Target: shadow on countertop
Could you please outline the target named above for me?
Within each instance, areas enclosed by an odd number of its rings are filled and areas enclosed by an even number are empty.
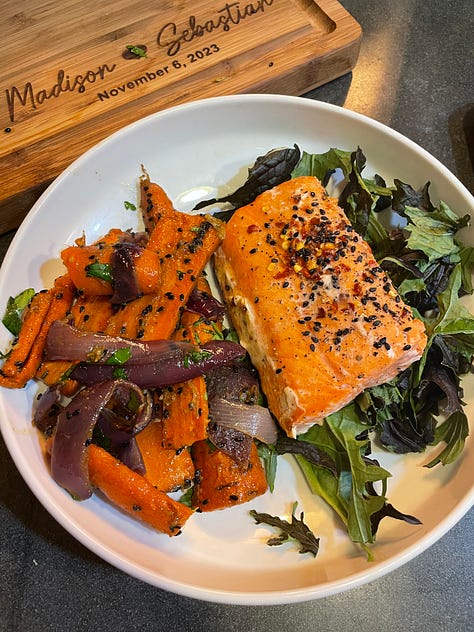
[[[453,155],[456,165],[457,176],[470,192],[474,195],[474,104],[471,103],[453,112],[449,120],[449,133]]]

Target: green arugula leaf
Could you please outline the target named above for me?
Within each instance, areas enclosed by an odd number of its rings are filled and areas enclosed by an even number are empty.
[[[355,404],[351,404],[340,411],[327,417],[323,425],[312,426],[299,440],[312,442],[330,455],[336,464],[338,476],[334,476],[329,470],[308,461],[301,456],[297,457],[311,490],[321,496],[336,512],[346,525],[350,538],[363,546],[374,542],[371,521],[372,514],[380,511],[386,500],[384,496],[375,496],[368,493],[367,484],[379,481],[385,482],[390,475],[385,469],[364,460],[363,455],[369,445],[369,440],[367,435],[368,427],[360,421]]]
[[[297,503],[293,503],[291,522],[285,520],[267,513],[258,512],[254,510],[250,510],[250,514],[255,520],[257,524],[266,524],[277,528],[281,531],[279,535],[271,538],[266,542],[270,546],[276,546],[282,544],[289,539],[297,541],[300,545],[300,554],[311,553],[315,558],[318,553],[320,540],[313,533],[304,521],[304,513],[301,512],[299,520],[295,515]]]
[[[386,470],[378,466],[369,464],[363,460],[362,455],[368,446],[369,439],[358,439],[362,434],[367,431],[367,427],[360,422],[354,403],[326,418],[326,422],[347,456],[349,467],[345,470],[347,477],[350,473],[350,485],[345,493],[348,504],[348,529],[351,539],[355,542],[366,544],[374,541],[370,519],[371,515],[382,508],[386,499],[382,496],[368,496],[367,491],[367,482],[384,481],[392,475]]]
[[[303,151],[300,161],[292,173],[292,178],[300,176],[309,175],[316,176],[321,182],[326,182],[329,174],[340,168],[345,178],[352,171],[352,152],[331,148],[327,152],[319,154],[311,154]]]
[[[405,213],[409,220],[405,228],[409,235],[407,242],[407,247],[414,251],[421,250],[427,257],[429,262],[446,257],[454,257],[453,261],[459,261],[459,247],[455,241],[454,236],[459,227],[463,226],[463,220],[456,217],[453,220],[452,213],[446,205],[441,205],[439,211],[434,211],[430,213],[418,208],[410,207],[405,207]]]
[[[457,411],[452,414],[441,424],[435,429],[435,439],[431,445],[436,445],[443,440],[446,444],[445,448],[426,465],[427,468],[431,468],[439,463],[446,465],[455,462],[458,457],[461,453],[464,447],[466,438],[469,434],[469,425],[467,417],[463,411]]]
[[[10,296],[7,302],[5,313],[2,319],[4,325],[15,337],[20,333],[22,322],[22,314],[35,294],[35,291],[32,287],[24,290],[14,297]]]
[[[462,270],[462,287],[466,294],[472,294],[473,290],[474,290],[472,282],[472,275],[474,267],[474,247],[462,245],[459,249],[459,252]]]
[[[273,446],[260,442],[257,445],[258,453],[263,463],[264,468],[269,489],[273,494],[277,467],[277,454],[275,449]]]

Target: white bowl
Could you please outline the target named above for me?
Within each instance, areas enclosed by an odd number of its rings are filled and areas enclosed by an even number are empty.
[[[396,456],[382,452],[376,456],[393,475],[389,482],[389,499],[398,509],[421,518],[423,525],[413,526],[388,519],[382,522],[374,549],[375,561],[371,563],[348,539],[330,510],[319,498],[312,496],[292,459],[281,458],[275,492],[229,510],[192,516],[180,537],[172,538],[156,533],[96,497],[79,504],[52,481],[36,433],[31,424],[31,406],[37,387],[33,383],[19,391],[0,391],[1,429],[10,452],[25,481],[52,516],[83,544],[116,567],[159,588],[198,599],[235,604],[280,604],[324,597],[370,581],[400,566],[431,545],[461,518],[473,503],[474,450],[470,439],[460,460],[453,466],[423,469],[429,455]],[[182,210],[191,209],[197,197],[206,198],[229,191],[242,182],[255,158],[273,148],[296,144],[308,152],[322,152],[331,147],[352,150],[360,145],[368,159],[365,174],[380,173],[390,184],[396,177],[417,187],[430,180],[432,199],[442,199],[460,214],[474,211],[474,198],[444,166],[413,142],[373,120],[338,107],[301,98],[269,95],[242,95],[198,101],[158,113],[130,125],[88,151],[55,180],[28,215],[11,244],[0,273],[0,314],[4,311],[6,300],[28,286],[37,289],[49,286],[62,268],[57,253],[85,231],[89,241],[113,227],[136,228],[138,215],[124,208],[124,201],[137,201],[137,182],[143,164],[153,180],[161,184]],[[264,545],[270,531],[256,524],[248,514],[249,508],[289,517],[294,500],[321,541],[319,557],[300,555],[291,543],[275,548]],[[466,381],[467,413],[473,418],[472,382]],[[7,331],[1,331],[1,349],[8,346]]]

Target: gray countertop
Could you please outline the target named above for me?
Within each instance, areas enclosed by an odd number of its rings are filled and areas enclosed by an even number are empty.
[[[473,628],[473,542],[474,514],[473,509],[436,544],[403,567],[374,582],[339,595],[306,603],[266,607],[228,606],[196,601],[167,593],[136,580],[111,567],[79,544],[53,520],[27,488],[0,438],[0,630],[12,631],[141,630],[217,630],[322,630],[332,632],[359,629],[366,632],[428,630],[461,632]],[[474,175],[469,158],[465,129],[466,115],[473,108],[474,66],[472,35],[474,31],[474,6],[471,0],[426,1],[422,0],[342,0],[343,4],[361,24],[364,34],[359,61],[353,72],[311,92],[306,97],[340,105],[375,118],[412,139],[444,163],[469,189],[474,190]],[[4,254],[12,235],[0,237],[0,255]]]

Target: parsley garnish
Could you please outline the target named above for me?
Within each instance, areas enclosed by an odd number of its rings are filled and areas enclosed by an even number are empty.
[[[127,201],[124,201],[124,205],[125,209],[133,211],[136,211],[137,209],[136,205],[131,202]]]
[[[132,354],[130,347],[125,347],[115,351],[111,356],[107,359],[106,364],[111,365],[122,365],[129,360]]]
[[[127,45],[126,48],[129,51],[134,55],[145,58],[147,57],[145,49],[139,46],[133,45]]]
[[[190,364],[197,364],[202,361],[212,356],[212,352],[205,350],[201,350],[197,349],[188,353],[184,356],[183,363],[185,368],[189,368]]]
[[[120,367],[116,367],[113,371],[113,378],[116,379],[128,380],[128,376],[124,368]]]
[[[97,262],[89,264],[85,267],[86,275],[90,277],[95,277],[112,284],[112,272],[110,264],[104,264]]]

